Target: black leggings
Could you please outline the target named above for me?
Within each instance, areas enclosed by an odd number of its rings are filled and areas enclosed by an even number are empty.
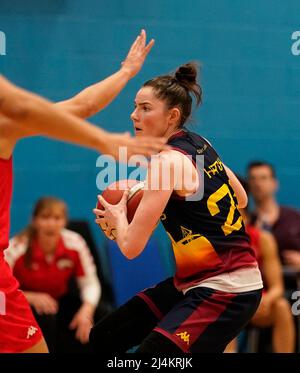
[[[94,351],[100,351],[104,353],[123,353],[136,346],[141,344],[136,352],[145,353],[158,353],[162,351],[165,353],[180,353],[181,351],[173,342],[159,333],[152,331],[159,321],[143,300],[136,296],[118,309],[97,323],[92,329],[90,335],[90,342]]]
[[[59,309],[56,315],[40,315],[32,308],[33,313],[42,331],[50,352],[59,353],[84,353],[91,352],[91,346],[88,344],[83,344],[76,338],[74,330],[70,330],[69,326],[74,316],[81,306],[82,304],[80,298],[75,295],[68,294],[59,300]],[[94,316],[95,320],[99,320],[105,315],[107,315],[110,310],[103,301],[96,309]]]

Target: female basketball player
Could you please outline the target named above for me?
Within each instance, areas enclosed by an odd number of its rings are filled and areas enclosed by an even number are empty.
[[[47,347],[38,326],[33,317],[28,304],[24,296],[18,289],[18,283],[12,275],[9,267],[3,257],[3,250],[8,247],[10,217],[10,206],[12,190],[12,154],[15,146],[19,139],[32,135],[43,135],[85,146],[118,157],[118,146],[127,146],[128,154],[137,153],[149,155],[163,147],[164,140],[160,139],[158,143],[148,137],[145,141],[138,141],[126,135],[112,134],[83,121],[74,115],[84,116],[95,112],[95,107],[101,109],[115,97],[125,85],[127,81],[139,71],[153,44],[153,40],[146,46],[146,36],[143,30],[132,46],[119,72],[100,83],[87,89],[77,96],[56,106],[39,97],[14,86],[4,78],[0,76],[0,200],[0,320],[0,352],[47,352]],[[84,109],[86,104],[89,109]]]
[[[178,69],[174,75],[161,76],[146,82],[136,95],[134,111],[131,115],[137,137],[149,135],[166,137],[172,149],[160,153],[159,171],[154,173],[150,163],[143,196],[132,222],[128,224],[126,213],[127,191],[118,205],[111,205],[100,197],[104,210],[94,209],[97,224],[107,225],[107,235],[110,236],[111,230],[116,229],[116,239],[122,253],[131,260],[142,252],[157,222],[160,218],[171,240],[176,260],[176,275],[142,292],[96,325],[91,331],[90,340],[99,351],[123,352],[138,344],[138,352],[160,353],[199,352],[222,352],[230,340],[241,330],[254,314],[260,302],[262,283],[254,252],[250,245],[238,207],[244,207],[247,203],[246,193],[232,171],[224,165],[215,150],[207,140],[183,127],[191,115],[193,95],[198,105],[201,101],[202,91],[197,82],[197,70],[195,64],[186,64]],[[163,174],[170,167],[170,184],[167,189],[163,184]],[[197,155],[204,155],[203,170],[196,170]],[[203,199],[195,198],[202,187]],[[152,179],[156,180],[156,188],[151,188]]]

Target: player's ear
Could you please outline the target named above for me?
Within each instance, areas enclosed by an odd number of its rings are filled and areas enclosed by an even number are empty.
[[[177,107],[173,107],[175,108],[171,108],[169,111],[170,124],[178,124],[180,120],[181,114],[181,112],[179,108]]]

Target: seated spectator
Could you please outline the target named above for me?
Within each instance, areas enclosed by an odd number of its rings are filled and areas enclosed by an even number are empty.
[[[281,260],[284,265],[290,266],[300,273],[300,212],[292,208],[284,206],[280,206],[276,200],[276,193],[278,189],[278,181],[273,167],[269,163],[263,162],[253,162],[248,165],[248,180],[250,191],[255,202],[255,206],[256,224],[260,227],[271,231],[276,239]]]
[[[67,221],[67,209],[64,202],[55,198],[47,197],[39,200],[34,209],[31,224],[21,233],[11,239],[9,247],[5,252],[5,256],[26,297],[32,308],[38,322],[42,330],[50,351],[79,352],[88,350],[83,345],[87,344],[90,330],[101,293],[101,288],[92,256],[83,238],[78,234],[64,228]],[[74,283],[77,283],[78,292],[76,292]]]
[[[257,311],[251,321],[251,325],[261,328],[272,327],[272,348],[273,352],[294,352],[295,348],[295,328],[289,302],[284,298],[284,288],[282,274],[282,268],[278,254],[276,242],[273,236],[270,232],[260,229],[250,224],[249,215],[246,209],[240,209],[251,244],[255,250],[262,275],[264,283],[264,290],[261,302]],[[227,346],[226,352],[234,352],[237,348],[235,340]],[[245,189],[247,192],[247,185],[241,180]]]

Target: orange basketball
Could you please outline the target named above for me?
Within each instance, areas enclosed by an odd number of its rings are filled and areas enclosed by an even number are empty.
[[[136,180],[128,179],[129,180],[120,180],[113,183],[101,193],[102,196],[108,203],[113,204],[117,204],[121,199],[125,190],[128,188],[129,192],[127,203],[127,218],[129,223],[131,222],[134,216],[136,210],[141,200],[143,195],[143,191],[144,183]],[[102,230],[107,236],[108,238],[112,239],[116,238],[113,230],[111,236],[108,236],[105,231],[105,227],[102,227],[99,223],[99,226]],[[99,201],[97,203],[97,208],[102,209],[104,208]]]

